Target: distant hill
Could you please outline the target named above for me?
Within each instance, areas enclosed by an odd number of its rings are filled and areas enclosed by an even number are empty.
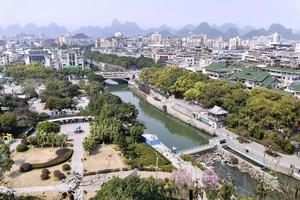
[[[79,33],[72,36],[74,37],[72,38],[77,39],[88,39],[89,37],[83,33]]]
[[[124,36],[145,35],[152,33],[157,32],[161,33],[163,37],[178,36],[187,36],[191,33],[198,34],[205,34],[211,37],[217,37],[221,36],[225,38],[236,36],[240,36],[243,38],[249,38],[257,36],[266,35],[276,32],[279,32],[283,38],[290,39],[300,39],[300,31],[296,34],[289,28],[287,28],[280,24],[273,24],[267,29],[262,28],[256,29],[250,26],[240,27],[233,23],[226,23],[220,26],[214,25],[210,25],[206,22],[201,22],[198,26],[190,25],[186,25],[181,28],[177,30],[166,25],[163,25],[157,28],[143,29],[134,22],[126,22],[122,23],[115,19],[111,25],[103,27],[97,26],[81,26],[78,30],[71,32],[67,30],[64,26],[60,26],[54,23],[52,23],[47,26],[38,26],[33,23],[30,23],[22,27],[18,24],[9,25],[8,27],[4,28],[0,28],[0,34],[8,36],[15,36],[21,33],[38,35],[42,34],[50,38],[60,35],[65,34],[84,34],[84,37],[106,37],[114,35],[115,32],[122,32]],[[82,35],[78,35],[81,37]]]
[[[204,34],[208,35],[212,37],[216,37],[223,36],[223,33],[220,31],[216,29],[211,27],[208,23],[204,22],[200,24],[199,23],[199,27],[198,25],[193,31],[192,29],[193,33],[200,34]]]

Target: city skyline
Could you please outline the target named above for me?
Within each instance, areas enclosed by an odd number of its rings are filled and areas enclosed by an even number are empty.
[[[243,1],[233,0],[222,2],[216,0],[208,1],[202,1],[190,0],[183,2],[176,2],[169,0],[162,1],[154,0],[150,2],[131,0],[125,2],[118,0],[85,1],[79,0],[52,1],[50,6],[41,1],[33,0],[22,1],[12,0],[2,0],[1,5],[5,8],[0,14],[1,21],[0,24],[3,27],[17,23],[23,26],[29,23],[34,23],[40,26],[45,26],[53,22],[65,26],[72,31],[82,26],[90,25],[104,27],[110,25],[113,20],[117,19],[122,22],[130,21],[135,22],[144,29],[158,27],[165,24],[173,28],[179,29],[188,24],[197,25],[202,22],[207,22],[212,25],[221,25],[225,23],[234,23],[241,27],[248,25],[258,28],[265,28],[274,23],[279,23],[296,31],[300,31],[300,25],[296,22],[300,17],[300,2],[296,0],[282,1],[284,0],[267,0],[262,2],[258,0],[250,1]]]

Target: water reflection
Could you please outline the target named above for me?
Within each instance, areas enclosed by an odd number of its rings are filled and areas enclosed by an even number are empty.
[[[123,101],[132,103],[136,106],[139,111],[138,120],[145,124],[147,132],[155,134],[159,137],[161,141],[169,147],[176,146],[178,150],[189,148],[203,144],[209,143],[207,139],[211,137],[207,134],[180,121],[173,118],[156,109],[144,101],[134,94],[130,90],[127,85],[115,85],[109,87],[112,93],[120,97]]]

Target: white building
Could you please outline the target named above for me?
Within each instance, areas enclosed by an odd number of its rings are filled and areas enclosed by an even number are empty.
[[[277,32],[275,33],[273,33],[272,36],[272,44],[280,44],[281,42],[281,37],[279,33]]]
[[[296,43],[298,44],[295,44],[295,53],[300,53],[300,43]]]
[[[25,64],[30,64],[34,62],[38,62],[45,66],[46,67],[50,67],[52,66],[51,62],[52,62],[53,53],[46,49],[29,49],[25,51],[25,55],[24,60],[25,60]]]
[[[150,39],[151,43],[156,44],[160,44],[162,40],[162,38],[161,34],[157,33],[153,33],[152,35],[151,33]]]
[[[191,47],[204,46],[207,44],[207,39],[208,41],[207,35],[201,34],[191,34],[191,35],[187,37],[187,42],[186,40],[187,45]]]
[[[84,64],[84,58],[81,56],[77,55],[75,51],[73,50],[61,50],[63,51],[59,51],[59,55],[60,65],[62,67],[77,67],[81,68],[85,67]]]
[[[230,38],[229,41],[229,48],[228,46],[229,50],[239,49],[237,48],[241,47],[241,41],[240,37],[232,37],[234,38]]]
[[[122,38],[123,36],[124,35],[120,32],[117,32],[113,35],[118,38]]]
[[[11,51],[6,51],[2,53],[0,53],[0,67],[2,64],[2,66],[7,64],[12,63],[18,60],[18,54]]]
[[[99,38],[95,40],[95,47],[98,48],[111,48],[112,46],[112,42],[110,40],[103,38]]]

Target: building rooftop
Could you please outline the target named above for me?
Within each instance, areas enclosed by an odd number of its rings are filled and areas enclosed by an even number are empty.
[[[228,114],[228,111],[227,111],[220,107],[215,105],[213,108],[208,110],[209,113],[211,113],[215,115],[224,115]]]
[[[218,63],[212,63],[204,68],[208,71],[218,72],[222,72],[235,71],[233,70],[235,69],[230,66],[224,64]]]
[[[295,91],[300,92],[300,82],[294,82],[290,84],[289,89]]]
[[[258,70],[244,69],[240,70],[242,71],[238,71],[233,74],[233,78],[241,79],[244,80],[248,80],[252,81],[261,82],[268,78],[270,75],[269,73]]]
[[[270,70],[279,72],[290,73],[299,73],[300,75],[300,69],[285,68],[279,67],[260,67],[260,69],[265,70]]]

